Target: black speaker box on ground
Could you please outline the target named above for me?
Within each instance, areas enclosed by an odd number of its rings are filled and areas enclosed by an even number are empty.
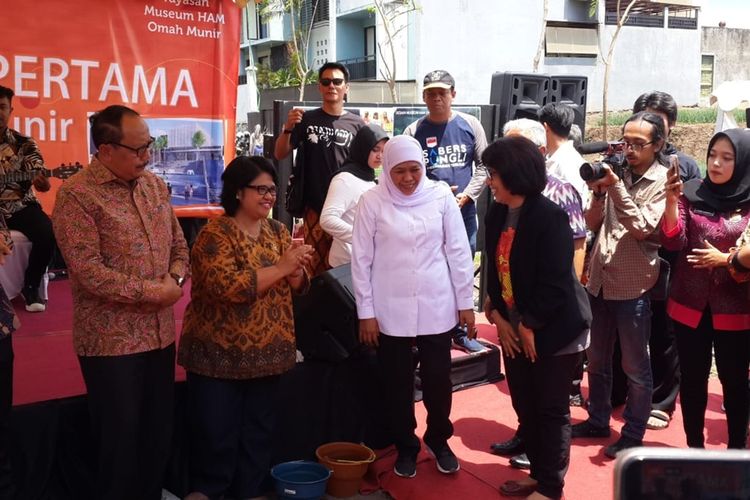
[[[588,78],[584,76],[554,75],[550,77],[549,103],[561,103],[570,106],[575,111],[575,123],[581,128],[582,137],[585,137],[585,125]]]
[[[498,104],[498,113],[497,128],[498,136],[502,135],[502,126],[508,121],[520,118],[526,118],[537,119],[537,111],[548,102],[550,83],[550,77],[545,75],[507,72],[497,72],[492,75],[490,98],[490,104]]]
[[[331,362],[342,362],[361,347],[358,338],[358,322],[351,276],[351,269],[349,264],[332,269],[312,279],[309,292],[305,295],[294,297],[295,329],[298,348],[306,358]]]

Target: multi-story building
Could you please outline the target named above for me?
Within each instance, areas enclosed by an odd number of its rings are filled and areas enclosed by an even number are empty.
[[[353,80],[383,80],[393,66],[396,80],[420,80],[427,71],[440,68],[450,71],[457,80],[457,101],[465,103],[488,103],[491,75],[497,71],[534,72],[534,61],[538,56],[537,73],[562,75],[588,76],[588,109],[594,111],[601,108],[606,55],[617,24],[617,0],[600,0],[596,14],[589,16],[591,0],[416,0],[417,9],[409,9],[410,0],[383,0],[387,21],[378,13],[373,0],[304,0],[300,24],[312,22],[308,55],[311,67],[316,68],[328,60],[344,62],[350,69]],[[610,73],[608,99],[610,109],[630,108],[635,97],[644,91],[658,89],[672,93],[680,105],[693,105],[699,102],[701,86],[701,37],[698,0],[638,0],[617,39]],[[274,69],[284,66],[288,57],[286,45],[292,33],[289,13],[280,13],[261,19],[251,1],[244,13],[241,76],[249,69],[264,64]],[[394,18],[389,12],[407,11]]]

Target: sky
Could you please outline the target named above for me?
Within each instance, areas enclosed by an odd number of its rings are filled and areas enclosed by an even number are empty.
[[[721,20],[725,21],[728,28],[750,28],[750,0],[701,0],[701,25],[706,26],[717,26]]]

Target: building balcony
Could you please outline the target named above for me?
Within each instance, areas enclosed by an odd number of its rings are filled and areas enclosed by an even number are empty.
[[[350,81],[367,80],[375,80],[377,76],[376,59],[374,55],[366,56],[336,61],[346,66],[350,74]]]

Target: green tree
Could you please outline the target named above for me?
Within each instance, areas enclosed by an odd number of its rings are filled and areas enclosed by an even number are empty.
[[[290,15],[292,39],[287,45],[290,60],[289,68],[294,76],[294,85],[299,88],[299,100],[304,100],[304,90],[307,83],[314,81],[312,77],[314,73],[310,67],[308,60],[310,37],[319,2],[328,0],[262,0],[259,4],[259,11],[262,18],[267,19],[271,16],[286,13]],[[309,21],[303,25],[301,15],[301,10],[304,2],[311,2],[312,10]]]
[[[162,160],[162,151],[168,147],[168,135],[161,135],[156,137],[152,146],[153,150],[160,161]]]
[[[193,148],[200,149],[206,142],[206,137],[202,130],[197,130],[193,135],[191,141]]]

